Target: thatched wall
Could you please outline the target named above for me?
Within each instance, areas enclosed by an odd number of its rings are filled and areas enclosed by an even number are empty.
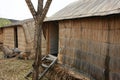
[[[46,52],[46,41],[44,35],[43,37],[43,32],[42,35],[42,54],[44,55],[48,54]]]
[[[34,30],[35,32],[34,28],[35,30],[34,26],[35,28],[34,23],[33,21],[29,21],[24,23],[22,24],[24,25],[20,26],[17,25],[3,28],[3,44],[9,46],[11,48],[15,48],[15,35],[17,35],[18,39],[18,46],[19,50],[24,51],[32,51],[34,46],[33,47],[34,41]],[[46,54],[46,41],[42,33],[42,53]],[[15,26],[17,29],[17,34],[15,34],[15,29],[14,31]],[[2,39],[0,34],[0,39],[1,37],[0,41]]]
[[[22,26],[18,26],[20,27],[17,27],[18,31],[18,49],[22,50],[20,51],[25,51],[26,49],[26,41],[24,31]]]
[[[34,36],[35,26],[34,21],[31,21],[24,23],[22,27],[23,29],[24,35],[24,39],[26,42],[26,49],[24,50],[29,51],[33,50],[34,44],[33,46],[34,42]],[[46,41],[43,35],[43,32],[42,35],[42,53],[45,54],[46,54]]]
[[[3,29],[0,29],[0,44],[4,43],[3,42]]]
[[[120,58],[120,34],[119,36],[120,32],[120,17],[116,16],[111,16],[113,17],[103,17],[87,18],[75,20],[69,20],[59,21],[59,62],[62,64],[75,69],[76,70],[81,73],[85,73],[85,74],[90,76],[97,80],[104,80],[104,79],[108,80],[109,77],[110,79],[111,80],[119,80],[120,78],[120,62],[119,64]]]
[[[10,27],[11,28],[5,28],[3,29],[3,33],[4,37],[3,35],[4,39],[3,37],[4,41],[3,39],[3,45],[9,46],[10,48],[14,48],[14,28]]]

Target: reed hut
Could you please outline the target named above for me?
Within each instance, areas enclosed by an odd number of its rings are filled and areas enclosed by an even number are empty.
[[[43,29],[46,37],[47,45],[47,49],[48,53],[58,55],[58,63],[59,63],[73,73],[72,75],[78,75],[78,77],[81,73],[85,75],[90,77],[91,79],[100,80],[120,80],[120,0],[82,0],[84,1],[79,0],[77,1],[72,3],[56,13],[52,16],[45,19],[44,25]]]
[[[2,38],[0,39],[1,42],[1,39],[2,39],[3,46],[4,45],[9,46],[9,48],[17,48],[22,51],[26,51],[29,52],[33,50],[34,38],[34,28],[35,30],[34,26],[35,27],[33,19],[28,19],[26,20],[17,22],[10,25],[5,26],[0,28],[0,29],[2,33],[2,36],[0,33],[0,37],[4,37]],[[46,44],[44,36],[42,34],[42,53],[46,54],[45,53],[46,49]]]

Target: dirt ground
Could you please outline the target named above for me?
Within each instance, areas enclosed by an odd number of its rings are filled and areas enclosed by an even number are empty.
[[[27,80],[23,77],[27,74],[25,73],[29,73],[28,72],[31,68],[31,67],[33,60],[25,60],[27,61],[23,60],[18,60],[15,58],[9,59],[5,59],[3,58],[3,54],[4,53],[0,52],[0,80]]]

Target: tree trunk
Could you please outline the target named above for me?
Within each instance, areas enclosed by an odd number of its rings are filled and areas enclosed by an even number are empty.
[[[45,5],[44,10],[43,7],[43,1],[45,0],[38,0],[38,7],[37,12],[36,12],[32,3],[31,0],[25,0],[29,8],[29,9],[31,12],[33,16],[35,23],[35,27],[34,42],[34,46],[35,60],[33,64],[33,76],[32,80],[38,80],[39,72],[39,67],[41,63],[41,46],[42,36],[41,38],[42,32],[42,25],[45,17],[49,9],[50,5],[52,1],[53,0],[47,0],[46,4]]]
[[[39,71],[39,67],[41,63],[41,40],[42,36],[41,38],[42,29],[42,25],[39,25],[37,22],[36,24],[36,28],[35,31],[36,29],[35,34],[35,39],[34,37],[35,43],[35,47],[34,45],[35,51],[35,60],[33,66],[33,79],[31,80],[38,80]]]
[[[35,29],[34,42],[34,46],[35,50],[34,48],[35,52],[35,59],[33,69],[33,76],[32,80],[38,80],[39,76],[39,70],[40,72],[39,67],[41,64],[41,45],[42,35],[41,37],[42,33],[42,22],[40,25],[38,21],[39,19],[39,17],[42,13],[43,9],[43,0],[38,0],[38,5],[37,18],[35,21]]]

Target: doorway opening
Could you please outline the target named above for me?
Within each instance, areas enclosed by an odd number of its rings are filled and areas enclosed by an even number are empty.
[[[59,29],[58,22],[54,23],[51,23],[51,27],[50,25],[48,31],[49,36],[48,40],[49,42],[48,41],[49,45],[49,53],[52,55],[57,57],[58,56],[58,52],[59,40]]]
[[[14,42],[14,48],[18,48],[18,34],[17,27],[14,27],[14,40],[15,44]]]

